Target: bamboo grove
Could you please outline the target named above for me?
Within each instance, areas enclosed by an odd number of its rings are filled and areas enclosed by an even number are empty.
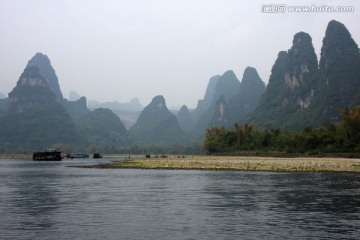
[[[257,129],[251,124],[247,124],[243,125],[236,123],[233,128],[229,129],[222,127],[213,127],[206,130],[204,143],[204,147],[210,154],[223,153],[233,154],[237,152],[253,151],[268,152],[312,154],[327,153],[356,153],[360,152],[360,105],[351,109],[346,108],[340,112],[340,121],[336,123],[325,122],[322,127],[318,128],[311,126],[307,126],[301,131],[292,131],[278,128],[272,125],[268,125],[265,129]]]

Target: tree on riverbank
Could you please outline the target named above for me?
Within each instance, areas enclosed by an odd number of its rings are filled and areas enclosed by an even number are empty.
[[[337,123],[325,122],[321,128],[315,128],[312,126],[307,126],[301,131],[291,131],[278,128],[272,125],[268,125],[265,129],[257,129],[251,124],[240,125],[236,123],[233,128],[227,129],[223,127],[213,127],[206,130],[204,144],[204,148],[210,153],[231,153],[245,151],[261,151],[266,152],[271,151],[289,153],[307,153],[312,154],[323,153],[356,152],[360,151],[360,105],[351,109],[345,109],[340,112],[341,122]]]

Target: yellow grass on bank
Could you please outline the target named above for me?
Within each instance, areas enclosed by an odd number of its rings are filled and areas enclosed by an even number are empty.
[[[325,171],[348,172],[360,172],[360,159],[336,158],[278,158],[272,157],[226,156],[190,156],[183,158],[174,157],[162,158],[137,159],[114,162],[114,163],[98,165],[101,168],[130,168],[153,169],[185,169],[208,170],[223,170],[268,171],[300,172],[307,171]]]

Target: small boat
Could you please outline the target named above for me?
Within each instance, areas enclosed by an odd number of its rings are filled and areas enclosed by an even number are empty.
[[[38,152],[34,152],[33,155],[33,161],[60,161],[62,160],[61,151],[57,149],[49,149],[44,151]]]
[[[93,158],[102,158],[102,154],[100,153],[94,153],[93,156]]]
[[[88,158],[89,156],[89,154],[85,153],[67,153],[66,156],[66,158],[74,159],[75,158]]]

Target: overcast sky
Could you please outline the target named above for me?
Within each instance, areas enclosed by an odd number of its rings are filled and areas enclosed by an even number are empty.
[[[12,90],[29,60],[37,52],[41,52],[49,57],[59,79],[60,87],[65,98],[69,98],[69,91],[73,90],[90,99],[101,101],[113,101],[126,102],[137,96],[145,107],[155,95],[164,95],[168,107],[186,105],[190,108],[195,108],[198,99],[203,98],[209,78],[231,69],[241,81],[244,69],[248,66],[255,67],[263,81],[267,83],[271,69],[279,51],[291,48],[293,35],[301,30],[311,34],[318,58],[327,23],[333,19],[340,21],[347,27],[356,42],[360,43],[360,1],[285,0],[147,0],[73,0],[0,0],[0,91],[6,94]],[[331,13],[327,12],[309,13],[292,13],[287,10],[283,13],[262,13],[262,6],[269,3],[305,6],[355,6],[355,11],[351,13]]]

